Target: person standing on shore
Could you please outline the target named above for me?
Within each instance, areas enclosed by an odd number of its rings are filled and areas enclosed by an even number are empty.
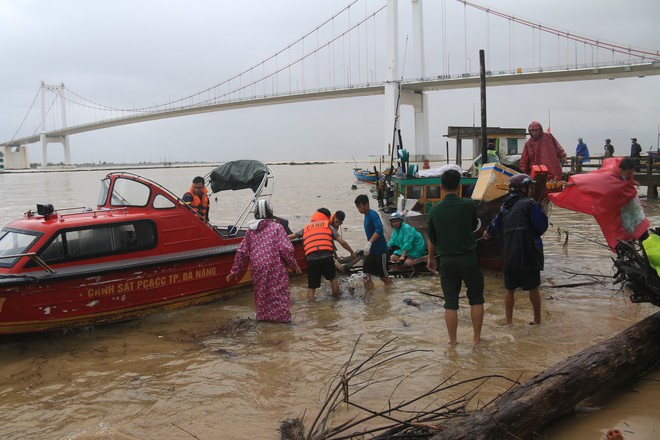
[[[293,246],[283,227],[273,220],[273,212],[270,202],[266,200],[258,200],[255,212],[255,219],[248,222],[248,229],[236,252],[230,273],[226,278],[227,282],[234,282],[240,273],[244,271],[249,263],[251,269],[255,299],[256,311],[256,319],[260,321],[286,323],[291,322],[290,299],[290,287],[287,266],[291,268],[298,274],[302,272],[295,259]]]
[[[632,143],[631,146],[631,150],[630,157],[633,158],[640,158],[641,156],[642,149],[641,145],[637,143],[637,138],[632,137],[634,138],[631,138]]]
[[[393,285],[392,281],[389,277],[387,266],[387,255],[388,249],[387,242],[384,237],[383,225],[377,212],[370,208],[369,197],[365,194],[361,194],[356,197],[355,204],[358,211],[365,216],[364,221],[364,228],[367,239],[368,240],[364,248],[363,278],[365,290],[370,291],[374,289],[372,275],[379,277],[386,286]]]
[[[588,148],[586,143],[584,143],[582,137],[578,138],[578,143],[576,148],[576,152],[577,160],[582,163],[586,163],[590,161],[590,156]]]
[[[441,177],[441,185],[446,194],[441,202],[432,207],[428,215],[429,239],[428,248],[427,267],[434,273],[438,267],[435,257],[436,251],[440,259],[439,267],[441,286],[444,295],[445,321],[449,338],[449,345],[453,346],[458,343],[457,337],[459,298],[462,283],[466,285],[473,331],[473,342],[478,343],[481,339],[481,332],[484,315],[484,278],[476,252],[476,242],[473,231],[478,228],[479,222],[475,203],[472,199],[458,197],[461,176],[457,170],[446,170]]]
[[[637,138],[632,137],[634,138],[631,138],[632,143],[631,146],[631,151],[630,156],[633,160],[635,164],[635,171],[639,171],[640,167],[639,167],[642,149],[641,145],[637,143]]]
[[[604,153],[604,158],[610,158],[614,156],[614,147],[611,143],[611,139],[607,139],[605,140]]]
[[[487,240],[496,235],[503,234],[503,243],[504,277],[505,295],[504,300],[506,321],[507,325],[512,325],[513,311],[515,302],[514,291],[519,287],[529,292],[529,297],[533,310],[533,320],[529,324],[541,324],[540,273],[544,265],[543,247],[541,236],[548,228],[548,219],[537,202],[529,197],[532,180],[527,174],[516,174],[509,179],[509,193],[504,200],[498,213],[482,236]]]

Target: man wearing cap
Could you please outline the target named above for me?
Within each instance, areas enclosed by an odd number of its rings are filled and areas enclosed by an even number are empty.
[[[608,158],[613,157],[614,153],[614,147],[611,143],[611,139],[607,139],[605,140],[604,153],[604,158]]]
[[[589,162],[590,158],[590,156],[588,148],[586,144],[584,143],[582,137],[578,138],[578,144],[576,148],[576,152],[577,160],[583,163]]]
[[[642,149],[641,145],[637,143],[637,138],[632,137],[631,140],[632,141],[631,148],[630,157],[634,159],[633,160],[635,164],[635,171],[639,171],[639,165],[641,154]]]

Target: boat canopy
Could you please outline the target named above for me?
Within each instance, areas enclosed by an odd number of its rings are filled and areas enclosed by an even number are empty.
[[[213,193],[228,190],[238,190],[250,188],[255,194],[262,184],[269,171],[267,165],[259,161],[253,160],[239,160],[226,163],[216,168],[210,174],[209,181]]]

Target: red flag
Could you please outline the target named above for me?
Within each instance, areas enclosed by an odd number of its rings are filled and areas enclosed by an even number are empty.
[[[602,167],[598,170],[583,174],[573,175],[568,180],[576,185],[567,187],[560,193],[552,193],[548,194],[551,201],[557,206],[586,214],[593,215],[600,227],[607,241],[609,247],[613,252],[617,243],[617,239],[624,240],[638,239],[644,232],[650,228],[650,224],[643,211],[637,195],[637,190],[632,181],[622,179],[619,164],[623,157],[604,159]]]

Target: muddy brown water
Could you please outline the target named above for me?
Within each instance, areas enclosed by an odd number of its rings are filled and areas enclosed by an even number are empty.
[[[388,341],[394,351],[419,350],[390,362],[375,374],[373,383],[355,396],[358,403],[372,409],[384,409],[388,398],[397,402],[418,396],[444,380],[457,381],[493,374],[524,380],[591,345],[618,332],[658,310],[654,305],[630,303],[626,292],[611,284],[612,253],[596,243],[604,241],[591,217],[555,208],[550,218],[552,225],[544,237],[547,269],[542,273],[543,325],[528,326],[532,311],[524,293],[518,293],[513,326],[505,326],[500,273],[486,273],[486,305],[482,344],[473,347],[467,305],[461,300],[458,347],[447,347],[441,300],[426,293],[441,294],[438,277],[396,278],[391,289],[378,284],[374,293],[367,295],[355,277],[341,276],[342,296],[337,299],[329,296],[329,286],[324,283],[313,302],[305,300],[306,277],[292,279],[292,325],[255,323],[253,299],[249,288],[229,299],[202,306],[150,315],[142,319],[76,331],[0,337],[0,439],[278,439],[280,420],[303,416],[308,427],[324,402],[330,383],[355,348],[354,360],[362,362]],[[319,165],[274,165],[275,180],[274,211],[290,220],[293,229],[302,227],[315,208],[343,209],[347,214],[343,235],[356,250],[365,243],[361,217],[352,203],[357,194],[369,192],[369,185],[354,182],[351,162]],[[618,428],[626,439],[660,439],[660,371],[655,372],[541,431],[542,439],[602,439],[608,429]],[[3,225],[39,203],[53,203],[55,207],[95,205],[100,181],[107,171],[0,174],[0,221]],[[192,168],[146,169],[135,171],[182,195],[193,176],[211,171],[209,167]],[[230,193],[212,200],[211,219],[216,224],[230,224],[242,209],[246,194]],[[505,380],[495,380],[484,385],[473,406],[489,400],[508,386]],[[643,202],[653,225],[660,225],[660,203]],[[338,423],[359,412],[342,408],[331,421]],[[603,282],[575,287],[551,287],[593,280]],[[456,397],[451,392],[435,397],[440,400]],[[569,233],[568,247],[564,249],[565,231]]]

